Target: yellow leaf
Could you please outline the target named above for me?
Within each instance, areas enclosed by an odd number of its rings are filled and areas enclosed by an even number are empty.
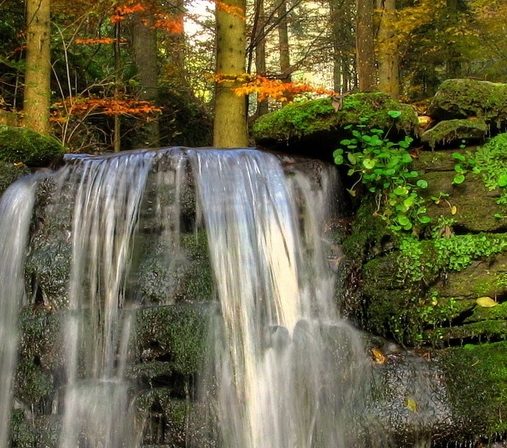
[[[373,356],[373,362],[376,364],[381,365],[385,363],[386,362],[386,358],[382,352],[378,349],[377,348],[373,348],[372,347],[371,352]]]
[[[406,406],[409,410],[413,412],[417,412],[418,408],[418,404],[417,403],[413,398],[409,397],[407,397],[406,400]]]
[[[451,208],[451,214],[454,215],[457,213],[457,207],[453,205]]]
[[[477,305],[488,308],[498,305],[498,303],[493,299],[491,297],[485,296],[486,297],[481,297],[477,299],[476,300]]]

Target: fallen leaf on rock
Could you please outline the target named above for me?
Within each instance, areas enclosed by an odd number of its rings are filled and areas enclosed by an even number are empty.
[[[485,296],[477,299],[476,300],[477,305],[487,308],[493,307],[499,304],[494,300],[491,297]]]

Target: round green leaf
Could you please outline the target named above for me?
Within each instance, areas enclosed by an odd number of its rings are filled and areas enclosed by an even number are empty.
[[[416,184],[419,188],[423,188],[423,189],[428,187],[428,183],[427,181],[423,179],[419,179],[416,183]]]
[[[410,222],[410,221],[406,215],[398,215],[396,218],[396,219],[400,225],[404,227],[405,226],[411,223]]]
[[[498,178],[498,182],[497,182],[500,187],[506,187],[507,185],[507,174],[503,174]]]
[[[370,170],[374,168],[376,164],[376,160],[374,159],[364,159],[363,162],[362,161],[364,167],[368,170]]]
[[[455,176],[453,180],[453,184],[460,184],[464,182],[465,180],[465,176],[463,174],[459,174]]]
[[[334,161],[336,165],[340,165],[343,164],[344,160],[343,156],[342,155],[338,155],[334,157]]]
[[[407,189],[405,187],[399,186],[393,190],[393,193],[399,196],[403,196],[407,194]]]
[[[407,197],[403,202],[403,203],[407,208],[411,207],[414,203],[415,201],[415,197],[411,195],[412,196]]]
[[[402,114],[402,112],[397,110],[390,110],[386,113],[392,118],[399,118]]]

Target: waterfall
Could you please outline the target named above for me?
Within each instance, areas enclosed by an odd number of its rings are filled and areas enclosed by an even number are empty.
[[[47,218],[41,225],[56,232],[69,249],[69,274],[58,307],[52,311],[61,315],[61,337],[56,349],[64,362],[58,377],[58,396],[53,398],[52,414],[59,417],[58,447],[136,448],[142,445],[143,419],[135,411],[136,384],[127,378],[133,343],[136,310],[155,304],[169,306],[185,255],[179,250],[182,231],[206,231],[218,306],[210,329],[208,356],[202,371],[196,407],[206,409],[204,439],[187,441],[195,447],[216,446],[223,448],[342,448],[354,446],[361,436],[358,423],[364,417],[370,361],[366,359],[358,333],[340,318],[334,301],[335,277],[327,262],[325,224],[332,221],[336,206],[336,172],[319,161],[306,171],[296,169],[294,160],[255,150],[176,149],[141,151],[105,156],[71,156],[64,167],[52,175]],[[0,272],[0,298],[2,308],[1,327],[3,346],[0,353],[2,370],[0,394],[0,447],[6,446],[12,381],[18,335],[17,314],[23,300],[23,263],[34,195],[34,180],[19,181],[4,195],[1,203],[0,228],[7,237],[1,243],[3,265]],[[135,249],[151,238],[157,239],[149,247],[167,260],[165,272],[156,272],[162,293],[141,289]],[[190,191],[197,199],[195,218],[182,222],[182,197]]]
[[[216,422],[220,440],[218,446],[225,448],[272,448],[349,447],[355,439],[354,429],[350,425],[361,413],[366,399],[363,387],[368,365],[358,336],[347,324],[339,319],[333,300],[333,276],[326,262],[323,246],[323,221],[331,218],[330,204],[335,196],[332,172],[321,173],[321,188],[311,191],[307,177],[297,172],[287,180],[279,161],[274,155],[250,150],[227,152],[209,150],[190,152],[206,229],[221,311],[216,323],[210,362],[203,395],[208,402],[211,422]]]
[[[11,412],[12,386],[16,362],[18,341],[18,314],[24,300],[24,262],[30,222],[35,195],[35,188],[37,184],[37,176],[22,178],[10,186],[4,194],[0,202],[0,261],[0,359],[0,447],[8,447],[9,424]]]
[[[60,173],[60,183],[75,193],[72,230],[72,258],[69,287],[69,310],[62,335],[62,344],[66,350],[66,374],[67,382],[64,400],[65,405],[60,443],[61,448],[76,447],[81,439],[93,447],[113,448],[138,446],[133,430],[134,420],[129,406],[128,383],[124,380],[128,346],[131,333],[131,322],[125,306],[124,292],[133,236],[146,181],[151,164],[151,155],[144,153],[134,153],[119,157],[115,156],[102,158],[79,158]]]

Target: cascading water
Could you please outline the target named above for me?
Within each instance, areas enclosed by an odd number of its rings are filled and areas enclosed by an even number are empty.
[[[54,186],[50,208],[64,216],[71,202],[71,225],[58,230],[70,246],[71,258],[66,301],[61,310],[63,320],[60,347],[65,363],[53,412],[61,417],[58,447],[134,448],[142,445],[143,423],[134,413],[135,385],[127,380],[133,331],[132,312],[151,303],[137,286],[136,264],[132,259],[136,244],[152,235],[142,233],[143,219],[161,220],[156,249],[168,260],[163,289],[169,294],[184,257],[179,253],[181,197],[193,183],[198,197],[196,226],[205,228],[220,309],[209,339],[213,347],[202,376],[202,406],[208,410],[208,435],[188,442],[200,447],[208,443],[223,448],[341,448],[353,446],[363,436],[358,429],[367,426],[368,362],[357,333],[340,318],[333,302],[334,278],[328,266],[324,246],[323,222],[332,218],[335,173],[320,163],[314,172],[284,174],[281,158],[254,150],[235,151],[172,149],[159,151],[143,151],[103,157],[74,156],[52,179]],[[6,209],[0,227],[16,240],[14,254],[6,241],[1,254],[12,262],[3,265],[0,280],[15,290],[1,291],[1,303],[22,296],[23,255],[33,199],[32,186],[20,180],[15,188],[26,192],[22,208],[14,194],[6,194],[1,204]],[[8,420],[9,397],[0,395],[4,423]],[[162,175],[152,168],[165,157],[167,172]],[[10,347],[16,347],[16,331],[4,322],[1,330],[15,335]],[[190,166],[193,180],[181,185]],[[14,238],[12,222],[23,224]],[[1,364],[12,371],[14,361]],[[11,389],[6,382],[0,394]]]
[[[210,339],[214,345],[205,385],[211,421],[218,425],[219,447],[230,448],[347,447],[355,441],[353,420],[361,416],[366,401],[365,390],[368,363],[357,335],[347,324],[339,320],[333,301],[333,277],[327,264],[323,248],[322,220],[330,219],[332,197],[336,198],[332,173],[320,172],[321,189],[311,192],[306,176],[295,173],[288,182],[280,164],[275,156],[254,151],[241,151],[233,153],[208,151],[190,153],[207,231],[221,311],[215,327],[216,335]]]
[[[24,299],[24,262],[31,214],[35,196],[36,177],[30,177],[13,184],[4,194],[0,202],[0,252],[1,256],[0,273],[0,384],[0,447],[8,446],[9,422],[11,413],[12,385],[17,357],[18,333],[18,314]]]
[[[71,165],[60,174],[62,184],[76,192],[72,231],[72,259],[69,288],[69,310],[62,335],[67,359],[66,371],[67,383],[64,399],[65,404],[60,442],[60,448],[78,446],[80,440],[86,440],[86,446],[110,448],[137,446],[138,442],[133,432],[133,419],[129,407],[128,384],[124,379],[131,324],[125,304],[125,286],[130,256],[132,240],[151,160],[146,154],[140,153],[118,157],[91,159]]]

